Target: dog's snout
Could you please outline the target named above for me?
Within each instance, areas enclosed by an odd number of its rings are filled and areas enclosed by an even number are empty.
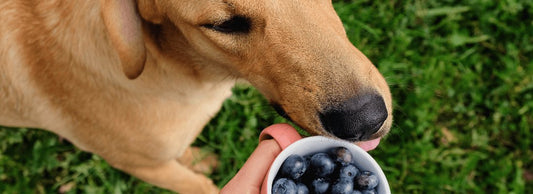
[[[385,103],[382,97],[377,94],[364,94],[349,99],[338,105],[327,107],[324,111],[320,113],[320,120],[324,128],[330,133],[342,139],[353,141],[360,141],[367,140],[381,128],[388,115]]]

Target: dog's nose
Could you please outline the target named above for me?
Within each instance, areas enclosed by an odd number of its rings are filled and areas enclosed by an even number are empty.
[[[373,94],[365,94],[354,97],[336,106],[328,107],[322,112],[320,114],[320,120],[324,128],[329,132],[339,138],[351,141],[359,141],[368,140],[369,137],[380,129],[388,115],[385,103],[383,99],[380,95],[371,93]]]

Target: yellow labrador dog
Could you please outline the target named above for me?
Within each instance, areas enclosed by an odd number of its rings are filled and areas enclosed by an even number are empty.
[[[100,155],[113,166],[155,185],[182,193],[214,193],[219,190],[208,178],[191,170],[177,160],[187,150],[203,127],[218,110],[236,80],[242,78],[254,85],[275,107],[279,112],[312,134],[324,135],[356,142],[380,138],[388,132],[392,121],[391,95],[384,79],[368,59],[351,44],[329,0],[82,0],[1,0],[0,8],[0,125],[32,127],[46,129],[66,138],[82,149]]]

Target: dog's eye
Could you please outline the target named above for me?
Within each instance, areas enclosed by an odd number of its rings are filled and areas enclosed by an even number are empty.
[[[235,16],[219,24],[207,24],[201,25],[206,28],[207,28],[223,33],[248,33],[251,29],[251,22],[249,18],[241,16]]]

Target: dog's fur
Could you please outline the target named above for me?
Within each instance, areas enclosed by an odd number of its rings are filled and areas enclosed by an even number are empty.
[[[311,133],[330,136],[320,121],[319,112],[330,106],[370,91],[384,98],[388,116],[379,130],[367,139],[382,137],[388,132],[392,121],[391,96],[386,82],[369,60],[350,43],[330,1],[287,0],[279,1],[231,0],[102,0],[98,1],[76,0],[2,0],[0,6],[0,125],[20,126],[46,129],[63,136],[81,149],[100,155],[113,166],[158,186],[183,193],[213,193],[218,191],[209,179],[192,171],[176,160],[184,153],[206,123],[219,109],[224,99],[230,95],[230,89],[238,78],[246,79],[297,124]],[[250,28],[234,32],[222,32],[218,27],[235,16],[245,18],[244,25]]]

